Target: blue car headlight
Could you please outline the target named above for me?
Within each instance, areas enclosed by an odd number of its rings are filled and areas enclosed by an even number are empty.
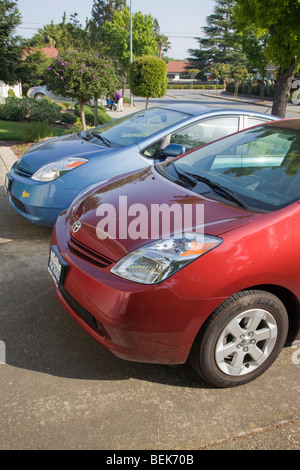
[[[49,182],[54,180],[58,178],[64,174],[86,163],[89,160],[82,158],[71,157],[69,158],[65,158],[51,163],[44,166],[37,171],[32,177],[33,180],[44,182]]]

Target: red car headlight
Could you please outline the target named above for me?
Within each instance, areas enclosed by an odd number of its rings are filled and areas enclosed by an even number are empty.
[[[179,270],[191,262],[219,245],[223,240],[213,236],[194,233],[184,233],[177,237],[167,239],[163,239],[147,245],[137,250],[130,253],[119,261],[111,270],[112,273],[129,280],[140,283],[147,284],[156,284],[166,279]]]

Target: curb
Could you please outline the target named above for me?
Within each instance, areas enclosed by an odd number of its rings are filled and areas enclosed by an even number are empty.
[[[229,101],[239,102],[248,104],[252,104],[258,106],[268,107],[272,107],[273,103],[273,100],[266,99],[263,101],[257,98],[246,98],[242,96],[240,97],[235,97],[231,95],[224,95],[220,94],[216,95],[211,93],[203,93],[203,96],[207,96],[211,98],[218,98]],[[300,113],[300,109],[295,109],[294,106],[296,105],[290,105],[292,104],[288,102],[286,110],[292,111],[290,112]],[[289,106],[292,106],[292,109],[289,109]]]
[[[0,185],[4,185],[5,177],[6,173],[9,172],[12,166],[15,162],[17,158],[13,151],[12,151],[10,147],[2,146],[0,146]]]

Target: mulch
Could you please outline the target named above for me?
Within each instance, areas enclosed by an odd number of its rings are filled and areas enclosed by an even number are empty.
[[[33,142],[31,143],[19,141],[0,141],[0,146],[7,146],[11,148],[11,149],[15,154],[17,158],[19,158],[34,144]]]

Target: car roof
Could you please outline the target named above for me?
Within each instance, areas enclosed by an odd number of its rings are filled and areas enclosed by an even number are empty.
[[[187,113],[194,116],[204,114],[210,113],[219,114],[239,114],[256,115],[260,115],[260,116],[264,115],[270,119],[278,119],[278,117],[257,112],[253,111],[249,111],[241,109],[223,108],[218,107],[214,106],[208,106],[200,104],[187,102],[180,102],[182,103],[170,104],[166,104],[158,107],[163,109],[167,109],[174,110]]]

